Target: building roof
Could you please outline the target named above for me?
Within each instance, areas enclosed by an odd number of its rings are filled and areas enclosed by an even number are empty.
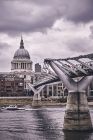
[[[30,57],[29,53],[24,47],[24,43],[22,38],[21,36],[20,47],[21,48],[17,49],[17,51],[15,53],[13,58],[16,59],[30,59]]]

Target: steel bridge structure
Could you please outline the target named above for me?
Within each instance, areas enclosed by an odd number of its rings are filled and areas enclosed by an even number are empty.
[[[92,124],[89,110],[87,100],[86,93],[86,89],[93,79],[93,54],[89,54],[85,55],[81,55],[76,57],[71,57],[63,59],[62,58],[58,59],[52,59],[48,58],[44,60],[44,68],[48,74],[47,76],[37,83],[34,84],[32,88],[31,85],[27,85],[37,94],[34,95],[38,95],[41,90],[44,86],[45,85],[58,81],[62,81],[63,83],[67,88],[69,92],[68,94],[67,101],[66,109],[64,118],[64,122],[63,129],[73,131],[71,130],[81,131],[88,130],[92,130]]]

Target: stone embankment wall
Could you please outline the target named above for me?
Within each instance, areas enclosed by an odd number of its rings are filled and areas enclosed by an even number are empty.
[[[0,106],[13,105],[17,105],[21,106],[28,105],[28,104],[31,105],[32,103],[32,98],[0,98]]]
[[[28,105],[32,106],[32,97],[0,97],[0,106],[4,106],[11,105],[11,104],[14,105],[23,106]],[[41,101],[40,100],[40,105],[43,106],[65,106],[66,104],[66,98],[65,100],[61,99],[46,99],[48,98],[44,99]],[[88,106],[93,106],[93,100],[90,101],[90,99],[88,103],[90,105]]]
[[[23,106],[28,105],[32,106],[33,99],[31,98],[33,97],[1,97],[0,100],[0,106],[3,106],[12,105],[10,104],[14,105]],[[36,105],[39,106],[39,105],[42,106],[62,106],[66,105],[66,101],[61,100],[57,99],[44,99],[38,102],[41,103]]]

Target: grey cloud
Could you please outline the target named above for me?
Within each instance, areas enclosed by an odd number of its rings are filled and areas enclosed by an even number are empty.
[[[10,64],[11,61],[8,57],[6,62],[6,58],[2,57],[4,58],[0,59],[0,72],[5,72],[10,71],[11,67],[11,62]]]
[[[91,25],[90,28],[90,38],[93,39],[93,25]]]
[[[93,20],[93,13],[92,15],[93,11],[93,0],[71,0],[69,4],[67,4],[68,9],[67,10],[65,17],[69,20],[71,20],[75,22],[84,22],[82,23],[91,22],[89,21]]]
[[[51,6],[44,5],[42,8],[40,5],[32,4],[32,5],[27,2],[31,2],[29,1],[22,3],[22,1],[15,1],[7,0],[9,1],[4,1],[0,6],[0,14],[1,12],[0,17],[1,21],[0,22],[0,30],[1,32],[5,32],[9,33],[9,34],[13,32],[13,34],[16,33],[22,32],[26,32],[41,31],[39,30],[44,31],[47,27],[51,27],[52,25],[56,19],[56,12],[52,11]]]
[[[81,53],[91,53],[91,52],[93,49],[91,48],[93,48],[89,39],[83,38],[78,38],[74,40],[69,40],[71,41],[67,42],[68,46],[68,48],[73,54],[73,52],[76,53],[74,52]]]
[[[4,0],[0,1],[0,32],[4,32],[10,34],[17,34],[21,32],[28,32],[43,31],[52,26],[56,20],[62,18],[66,18],[67,20],[71,20],[74,22],[88,22],[92,20],[93,20],[93,1],[91,0],[70,0],[26,0],[13,0]]]
[[[1,43],[0,41],[0,51],[7,51],[11,46],[10,45],[6,43]]]
[[[4,72],[5,71],[10,71],[11,67],[11,61],[12,57],[11,59],[10,49],[12,49],[12,46],[8,45],[10,44],[0,42],[0,71]]]

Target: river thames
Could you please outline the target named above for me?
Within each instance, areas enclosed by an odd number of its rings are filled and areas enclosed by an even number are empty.
[[[64,114],[65,108],[64,108],[58,107],[60,108],[45,108],[35,109],[17,110],[16,111],[2,110],[0,113],[0,140],[93,140],[93,132],[89,133],[91,132],[64,132],[62,131],[63,125]],[[93,124],[93,111],[91,108],[90,110],[91,114],[92,122]]]

